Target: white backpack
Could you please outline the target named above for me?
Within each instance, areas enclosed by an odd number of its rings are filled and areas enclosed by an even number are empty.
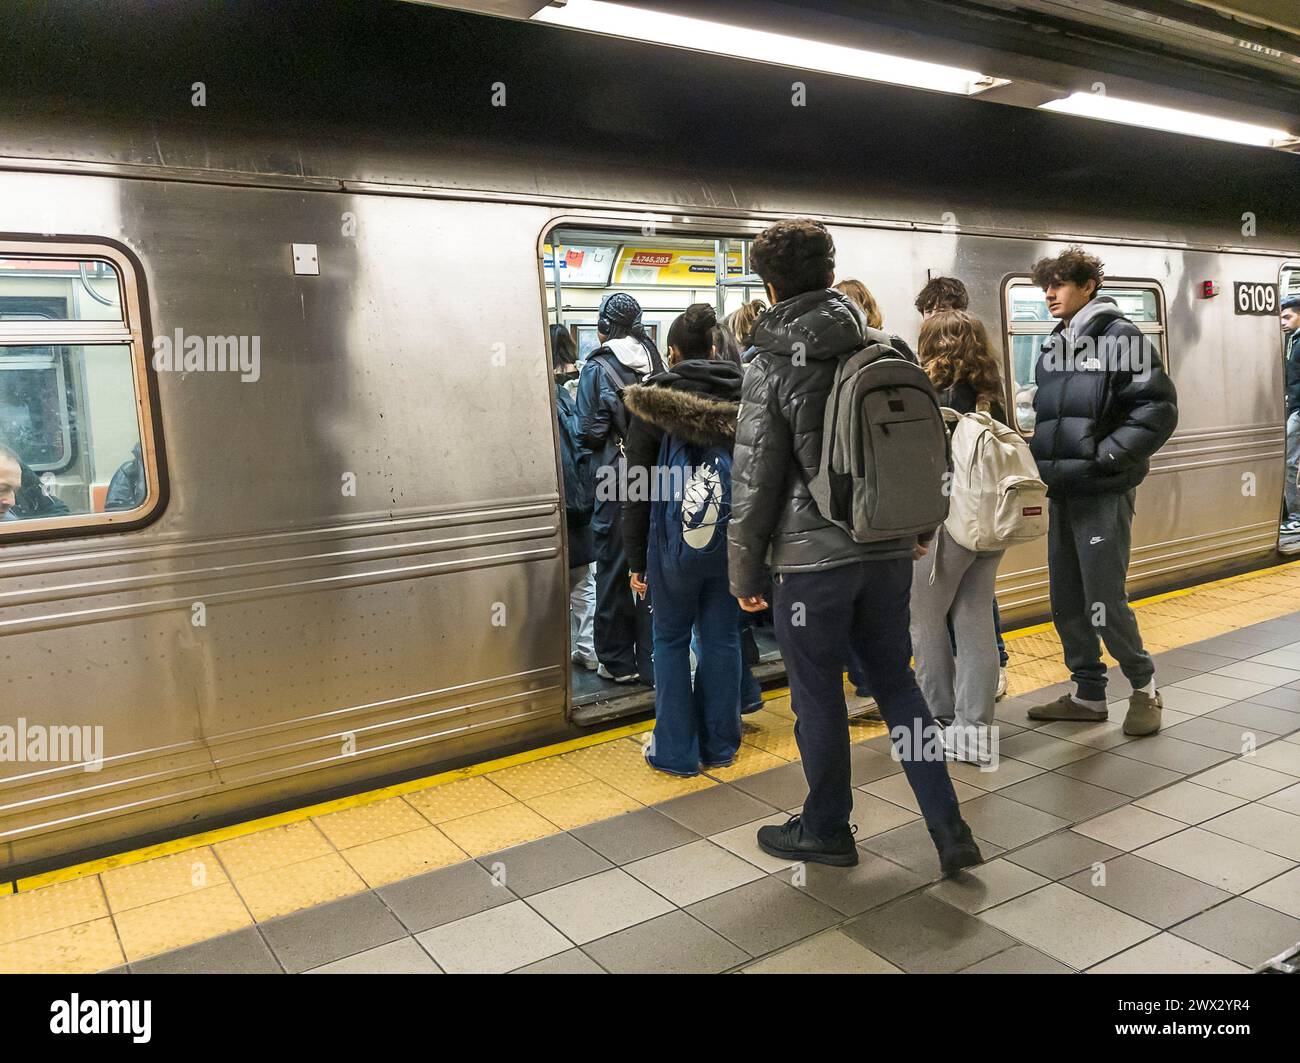
[[[1047,490],[1026,442],[1017,431],[1001,424],[985,411],[965,414],[944,407],[944,420],[953,425],[951,440],[952,473],[949,513],[943,526],[956,544],[975,552],[999,551],[1043,537],[1047,530]]]

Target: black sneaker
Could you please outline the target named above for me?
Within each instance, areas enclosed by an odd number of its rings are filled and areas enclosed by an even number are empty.
[[[769,825],[759,828],[757,836],[759,847],[768,854],[781,859],[810,862],[846,867],[857,865],[859,857],[854,840],[855,828],[847,827],[832,841],[824,841],[813,836],[802,827],[800,815],[794,815],[782,826]]]
[[[967,825],[963,820],[959,819],[954,823],[942,829],[928,828],[938,852],[943,877],[947,878],[967,868],[983,863],[984,859]]]

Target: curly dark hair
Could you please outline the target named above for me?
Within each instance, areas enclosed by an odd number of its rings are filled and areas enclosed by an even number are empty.
[[[914,303],[918,313],[925,314],[936,311],[951,310],[966,311],[969,306],[969,295],[966,287],[960,279],[949,277],[933,278],[922,288]]]
[[[835,271],[835,247],[830,233],[822,223],[808,218],[779,221],[767,228],[755,239],[751,252],[751,264],[763,281],[773,287],[779,301],[807,292],[830,287]]]
[[[1079,246],[1073,245],[1054,257],[1045,257],[1034,263],[1031,273],[1032,283],[1045,290],[1052,283],[1073,283],[1081,287],[1089,281],[1094,281],[1098,290],[1102,286],[1104,275],[1104,264],[1099,257],[1089,254]]]

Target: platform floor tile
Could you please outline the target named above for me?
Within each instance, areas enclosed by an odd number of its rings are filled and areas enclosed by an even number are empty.
[[[113,912],[120,913],[228,882],[228,878],[210,845],[188,851],[105,871],[100,876],[109,906]]]
[[[1244,894],[1245,898],[1293,917],[1300,918],[1300,868],[1296,868]]]
[[[775,876],[769,876],[689,906],[686,911],[752,956],[758,957],[841,922],[840,913]]]
[[[307,970],[307,974],[438,974],[442,973],[430,956],[413,937],[407,937]]]
[[[462,861],[468,854],[437,828],[426,824],[422,828],[368,842],[343,850],[341,855],[350,867],[372,888]]]
[[[1122,806],[1079,824],[1074,828],[1076,832],[1124,851],[1131,851],[1173,834],[1185,828],[1186,823],[1143,808],[1135,804]]]
[[[446,924],[455,922],[517,899],[511,890],[477,863],[470,861],[401,881],[374,891],[408,930],[416,934]]]
[[[117,913],[114,918],[118,935],[127,959],[131,961],[185,946],[251,925],[254,919],[231,883],[222,883]]]
[[[478,862],[492,875],[494,881],[508,887],[517,897],[527,897],[610,869],[614,864],[570,833],[562,833],[480,857]]]
[[[454,974],[487,973],[505,973],[571,949],[574,944],[523,901],[514,901],[455,922],[445,924],[416,935],[416,939],[430,954],[443,971]]]
[[[368,892],[263,923],[260,930],[285,971],[300,972],[348,957],[408,936],[406,929],[375,893]]]
[[[922,894],[903,899],[863,915],[843,926],[844,933],[907,973],[954,973],[1016,945],[1016,940],[980,919],[930,896]]]
[[[159,974],[204,974],[208,973],[261,974],[282,973],[283,969],[267,944],[258,928],[250,927],[183,948],[134,962],[129,966],[132,973]]]
[[[1160,928],[1167,928],[1232,899],[1232,894],[1203,882],[1132,854],[1124,854],[1093,868],[1087,868],[1063,879],[1062,883],[1078,892]]]
[[[0,945],[0,974],[22,973],[53,974],[91,973],[124,963],[124,955],[111,918],[103,917],[48,931]]]
[[[1192,827],[1184,831],[1136,850],[1136,855],[1234,894],[1241,894],[1291,869],[1296,862],[1254,848],[1246,844],[1208,832],[1201,827]]]
[[[1246,974],[1250,969],[1223,956],[1169,933],[1161,933],[1091,968],[1090,974]]]
[[[529,897],[527,903],[575,944],[581,945],[635,925],[673,910],[675,905],[623,869],[616,868]]]
[[[1243,898],[1234,899],[1173,928],[1172,933],[1248,967],[1257,967],[1282,952],[1278,942],[1294,943],[1300,940],[1300,920],[1268,907]]]
[[[623,865],[694,840],[699,836],[693,831],[655,809],[646,808],[586,826],[573,831],[574,836],[616,865]]]
[[[816,935],[742,969],[743,974],[902,974],[901,970],[839,930],[831,930]]]
[[[672,911],[584,945],[584,952],[609,973],[666,974],[698,974],[719,973],[747,960],[747,954],[723,937],[683,911]]]
[[[1018,940],[1078,970],[1095,965],[1156,934],[1156,927],[1057,883],[1051,883],[980,913],[978,918]]]

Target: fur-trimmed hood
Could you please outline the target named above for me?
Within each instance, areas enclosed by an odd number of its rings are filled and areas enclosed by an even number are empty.
[[[626,408],[637,417],[665,432],[697,445],[729,445],[734,443],[739,406],[742,370],[732,363],[699,359],[682,361],[671,369],[648,378],[641,384],[628,387],[622,393]]]

